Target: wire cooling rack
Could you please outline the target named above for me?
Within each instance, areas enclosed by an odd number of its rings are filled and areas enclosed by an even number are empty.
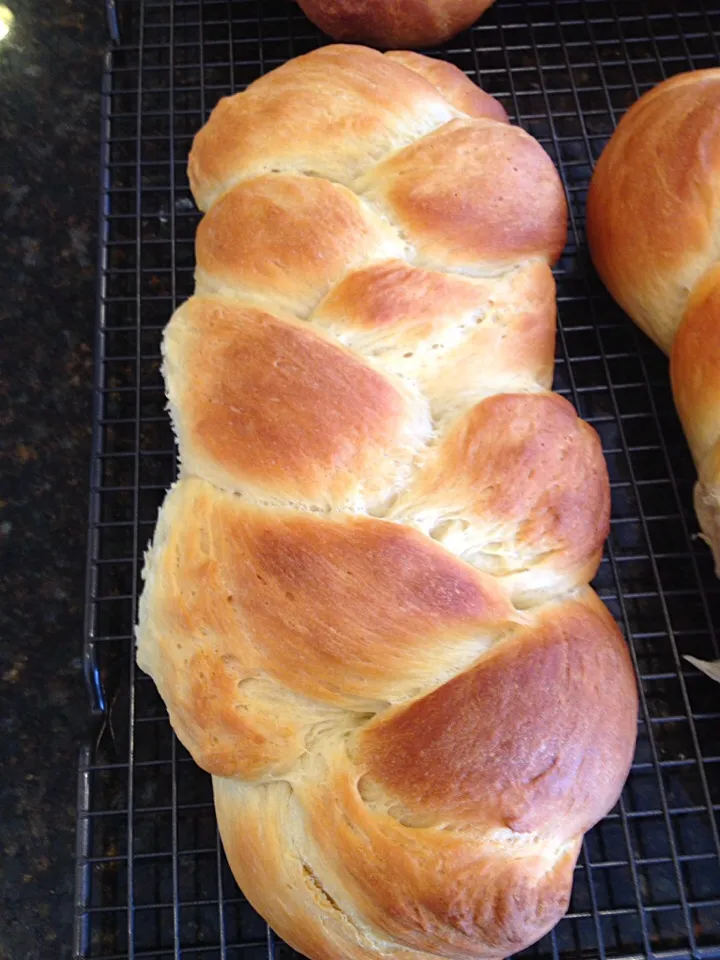
[[[590,267],[583,237],[585,199],[592,166],[621,114],[639,94],[671,73],[719,64],[720,3],[500,0],[479,24],[436,53],[455,63],[501,100],[513,118],[542,142],[561,170],[571,209],[570,241],[557,270],[560,322],[555,385],[599,431],[612,476],[613,529],[596,584],[629,640],[642,686],[639,740],[632,773],[619,805],[586,839],[576,874],[570,912],[553,933],[527,953],[538,958],[720,958],[720,744],[720,690],[681,659],[683,654],[716,658],[720,589],[691,511],[692,464],[672,406],[665,360],[611,302]],[[216,829],[209,781],[173,736],[153,684],[134,666],[132,637],[142,557],[165,490],[174,478],[175,454],[159,369],[159,335],[175,306],[193,292],[193,239],[198,217],[189,194],[185,166],[192,137],[220,97],[242,88],[262,73],[324,41],[293,4],[284,0],[120,0],[109,11],[114,40],[107,54],[103,85],[103,136],[99,288],[85,663],[97,723],[92,744],[80,752],[75,957],[258,960],[291,954],[243,899],[225,863]]]

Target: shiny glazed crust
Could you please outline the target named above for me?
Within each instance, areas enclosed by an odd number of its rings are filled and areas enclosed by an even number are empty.
[[[600,158],[591,183],[588,202],[588,235],[595,266],[610,292],[632,319],[670,356],[673,393],[699,475],[695,493],[696,511],[703,531],[714,552],[716,569],[720,575],[720,384],[717,374],[720,364],[720,229],[720,69],[709,69],[676,76],[652,89],[628,110]]]
[[[550,392],[554,362],[555,288],[550,266],[564,245],[566,214],[563,189],[546,153],[458,71],[420,56],[336,45],[292,61],[219,105],[195,140],[189,163],[194,194],[206,214],[197,232],[197,293],[177,310],[165,331],[163,371],[181,458],[180,478],[165,499],[146,561],[138,631],[138,664],[154,678],[177,735],[213,779],[219,826],[230,865],[246,896],[286,941],[312,959],[506,957],[542,936],[565,912],[582,834],[614,805],[629,767],[635,741],[636,691],[627,649],[611,617],[588,585],[598,566],[609,523],[609,481],[597,436],[566,400]]]
[[[468,27],[486,10],[491,6],[494,0],[309,0],[298,0],[299,6],[312,21],[335,40],[362,43],[386,49],[393,47],[421,48],[442,43]]]

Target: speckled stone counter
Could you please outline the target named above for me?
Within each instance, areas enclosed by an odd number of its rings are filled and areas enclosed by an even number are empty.
[[[87,701],[80,668],[82,630],[90,418],[101,55],[106,38],[103,3],[92,0],[4,0],[16,16],[10,33],[0,44],[0,272],[0,638],[0,914],[0,959],[70,958],[73,903],[74,814],[77,746],[87,733]]]

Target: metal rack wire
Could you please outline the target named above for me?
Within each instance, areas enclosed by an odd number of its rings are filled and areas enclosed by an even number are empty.
[[[501,100],[513,118],[542,142],[560,168],[572,210],[569,243],[556,272],[560,309],[556,385],[601,434],[612,478],[613,529],[595,585],[627,634],[642,684],[638,754],[618,807],[585,839],[569,913],[556,930],[528,953],[540,958],[720,957],[720,765],[718,688],[683,661],[682,654],[716,658],[720,592],[707,549],[698,540],[691,508],[692,464],[672,406],[665,360],[613,305],[591,269],[583,239],[585,198],[591,169],[620,115],[639,94],[669,74],[719,64],[720,2],[631,0],[500,0],[479,24],[439,51]],[[174,307],[192,292],[193,238],[198,217],[189,194],[184,165],[192,137],[220,96],[241,89],[263,72],[324,42],[289,0],[116,0],[109,19],[116,39],[107,53],[103,85],[103,137],[94,436],[87,592],[86,672],[97,724],[92,744],[81,751],[79,770],[75,957],[252,960],[290,954],[243,899],[226,865],[217,836],[210,783],[175,739],[153,685],[134,666],[132,640],[141,562],[165,489],[174,478],[175,454],[159,370],[159,336]]]

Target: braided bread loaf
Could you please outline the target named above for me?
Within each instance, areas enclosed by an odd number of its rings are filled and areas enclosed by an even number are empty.
[[[416,48],[444,42],[470,26],[495,0],[372,0],[298,0],[299,5],[309,19],[336,40],[361,42],[385,48],[394,46]]]
[[[384,55],[364,48],[335,45],[293,60],[217,106],[193,145],[189,168],[193,193],[205,214],[197,233],[197,290],[165,329],[164,372],[181,458],[181,475],[162,508],[146,567],[138,633],[138,664],[154,678],[178,736],[213,779],[218,820],[230,866],[249,900],[289,943],[312,958],[503,957],[542,936],[565,911],[582,834],[615,803],[632,758],[637,696],[626,646],[609,614],[589,587],[608,528],[608,481],[598,437],[551,387],[555,328],[554,284],[549,265],[564,247],[566,210],[558,176],[543,149],[458,71],[411,53]]]
[[[597,164],[588,197],[588,237],[595,266],[612,295],[630,316],[671,359],[671,381],[676,404],[700,477],[695,487],[695,506],[700,526],[714,553],[716,572],[720,575],[720,314],[720,255],[717,226],[720,210],[720,68],[677,75],[648,92],[625,114]]]

